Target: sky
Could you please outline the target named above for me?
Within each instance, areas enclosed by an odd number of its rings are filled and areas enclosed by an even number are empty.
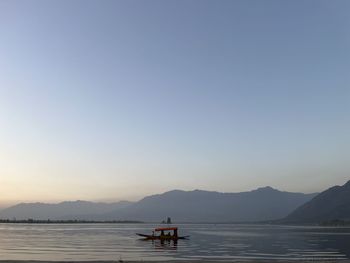
[[[322,191],[331,186],[344,183],[350,179],[350,2],[346,0],[274,1],[243,0],[229,1],[184,0],[154,1],[90,1],[31,1],[1,0],[0,5],[0,205],[23,201],[40,201],[51,202],[80,199],[98,201],[136,200],[146,195],[177,189],[189,190],[200,189],[227,192],[246,191],[268,185],[281,190],[308,193]]]

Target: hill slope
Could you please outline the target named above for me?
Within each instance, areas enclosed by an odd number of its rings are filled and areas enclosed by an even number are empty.
[[[294,211],[283,220],[283,222],[294,223],[319,223],[323,221],[328,221],[337,219],[344,220],[350,220],[350,181],[342,186],[335,186],[321,193],[314,198],[310,201],[306,203]]]

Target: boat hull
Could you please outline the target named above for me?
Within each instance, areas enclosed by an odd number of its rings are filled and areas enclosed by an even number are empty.
[[[147,240],[172,240],[187,239],[189,236],[159,236],[148,235],[144,234],[136,233],[138,236],[142,237]]]

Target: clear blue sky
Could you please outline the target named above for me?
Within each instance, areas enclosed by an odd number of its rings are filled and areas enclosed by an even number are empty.
[[[148,194],[162,192],[175,188],[188,190],[196,188],[230,192],[250,190],[260,186],[270,185],[281,190],[308,192],[320,191],[334,184],[341,184],[350,178],[350,1],[278,1],[132,1],[11,1],[0,1],[0,202],[29,201],[52,201],[69,199],[105,200],[136,199]]]

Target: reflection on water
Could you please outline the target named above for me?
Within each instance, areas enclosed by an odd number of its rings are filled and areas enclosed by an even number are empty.
[[[170,250],[176,250],[177,248],[178,241],[176,240],[152,240],[151,242],[153,246],[155,249]],[[143,241],[148,242],[150,242],[151,241],[145,240]]]
[[[149,224],[81,224],[65,225],[61,224],[41,225],[15,224],[0,224],[0,259],[54,260],[157,260],[180,259],[236,260],[253,259],[304,259],[308,260],[333,259],[345,259],[350,258],[350,228],[300,227],[259,225],[201,224],[179,224],[180,235],[190,235],[190,240],[172,240],[162,241],[158,240],[148,241],[140,240],[134,233],[149,233],[156,226]]]

